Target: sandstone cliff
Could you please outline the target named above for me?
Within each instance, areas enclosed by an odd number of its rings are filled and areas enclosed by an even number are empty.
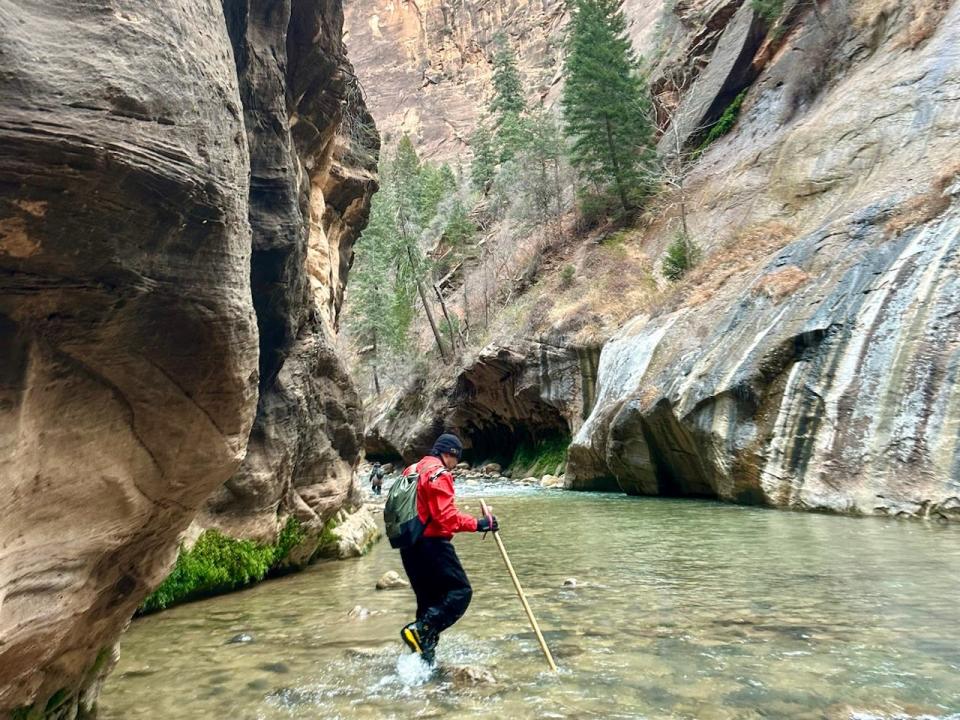
[[[0,2],[0,429],[0,484],[8,501],[0,535],[0,715],[70,718],[89,712],[116,640],[141,599],[162,580],[176,556],[178,536],[217,487],[216,506],[262,507],[243,490],[258,471],[266,494],[283,495],[305,519],[328,512],[349,493],[349,471],[357,457],[357,400],[330,346],[354,237],[363,225],[374,178],[375,141],[356,149],[341,120],[365,116],[341,45],[339,3],[252,2],[79,3]],[[295,482],[313,489],[331,481],[337,488],[300,508],[289,488]],[[252,428],[254,449],[243,461]]]
[[[273,543],[288,516],[296,517],[307,532],[306,545],[317,543],[325,522],[350,501],[354,468],[359,458],[362,421],[358,396],[334,349],[335,330],[355,241],[366,222],[375,182],[378,137],[349,64],[345,60],[341,38],[342,14],[338,3],[319,11],[313,3],[299,2],[289,8],[289,24],[282,21],[273,2],[235,5],[226,18],[237,61],[239,85],[251,150],[250,220],[253,239],[252,286],[260,333],[259,402],[246,456],[237,474],[211,496],[197,522],[198,527],[214,527],[233,536]]]
[[[650,76],[664,135],[661,152],[667,154],[673,142],[698,145],[706,127],[743,92],[743,109],[732,131],[704,149],[685,177],[687,223],[704,256],[699,267],[675,287],[652,273],[603,281],[620,308],[632,306],[634,316],[603,347],[596,376],[545,367],[536,343],[517,343],[518,335],[487,348],[459,376],[467,379],[493,358],[520,353],[494,380],[512,399],[488,403],[490,388],[458,392],[460,379],[443,382],[417,411],[419,427],[449,425],[476,437],[517,427],[518,409],[540,403],[540,410],[518,414],[564,420],[572,437],[567,485],[583,489],[616,485],[630,493],[692,495],[794,508],[957,519],[960,514],[955,370],[958,360],[957,210],[960,7],[940,2],[786,3],[775,23],[757,16],[751,3],[681,2],[663,13],[655,31],[636,41],[638,51],[655,61]],[[593,347],[580,332],[556,334],[557,324],[601,322],[611,303],[570,298],[564,323],[555,317],[562,299],[556,278],[544,277],[535,312],[545,318],[537,338],[573,358]],[[677,228],[677,195],[664,192],[637,229],[626,234],[629,249],[658,259]],[[405,454],[414,445],[405,395],[377,417],[371,436]],[[590,265],[596,250],[580,247],[565,256],[577,266],[580,297],[599,279]],[[647,16],[656,5],[626,0],[628,16]],[[553,387],[578,388],[558,402]],[[649,287],[631,297],[630,285]]]

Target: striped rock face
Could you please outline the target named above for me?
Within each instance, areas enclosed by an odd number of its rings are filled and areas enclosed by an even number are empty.
[[[958,9],[953,7],[925,41],[907,50],[908,11],[873,29],[845,15],[837,43],[852,61],[841,79],[826,84],[817,100],[797,111],[789,94],[791,68],[783,57],[770,63],[751,87],[752,101],[732,134],[710,150],[690,176],[691,228],[707,252],[696,286],[669,315],[637,317],[604,347],[600,360],[595,408],[574,439],[566,481],[575,487],[591,487],[612,476],[629,493],[696,495],[784,507],[858,513],[960,518],[960,458],[958,454],[960,331],[958,270],[960,167],[956,162],[960,76]],[[809,20],[788,43],[800,48],[817,24]]]

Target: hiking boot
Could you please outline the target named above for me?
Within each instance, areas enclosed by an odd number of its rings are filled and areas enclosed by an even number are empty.
[[[434,632],[425,624],[420,621],[416,621],[403,627],[401,631],[401,637],[406,645],[415,653],[419,654],[429,664],[435,664],[435,652],[439,637],[438,633]]]

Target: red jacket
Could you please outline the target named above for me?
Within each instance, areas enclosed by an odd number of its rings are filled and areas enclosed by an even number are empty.
[[[460,512],[455,505],[454,496],[453,476],[444,466],[441,460],[434,456],[426,456],[415,466],[418,474],[417,508],[420,519],[425,524],[424,537],[451,538],[456,532],[475,532],[477,528],[477,519],[470,515]],[[406,474],[414,468],[412,466],[403,472]]]

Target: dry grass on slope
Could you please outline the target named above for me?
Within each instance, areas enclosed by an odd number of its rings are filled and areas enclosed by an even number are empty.
[[[934,178],[928,191],[910,198],[895,209],[891,218],[884,227],[890,235],[898,235],[910,227],[928,222],[946,211],[953,200],[947,190],[956,178],[960,177],[960,162],[956,162],[940,170]]]
[[[662,301],[656,308],[658,314],[675,310],[684,307],[698,307],[706,303],[725,288],[732,280],[756,269],[759,264],[767,261],[772,253],[784,247],[796,238],[796,231],[789,225],[775,219],[750,226],[738,232],[713,253],[706,257],[663,295]]]
[[[576,268],[571,282],[564,279],[563,273],[547,279],[543,284],[539,321],[542,328],[553,327],[573,334],[574,341],[585,344],[602,342],[632,317],[649,309],[658,294],[652,261],[641,247],[644,232],[640,230],[619,230],[598,240],[593,239],[583,244],[569,262]]]

